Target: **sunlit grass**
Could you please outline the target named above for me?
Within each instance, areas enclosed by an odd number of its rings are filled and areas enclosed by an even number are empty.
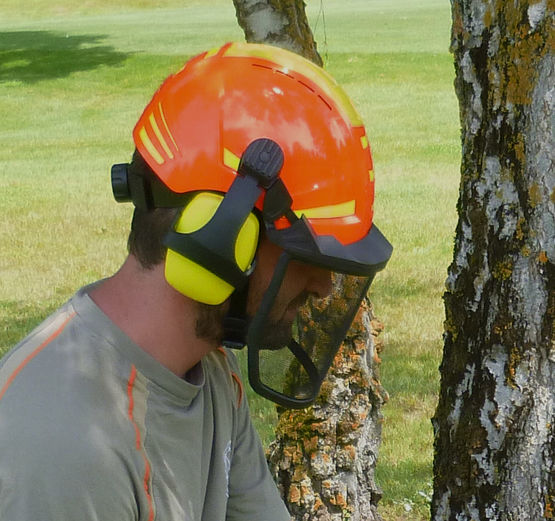
[[[142,109],[160,82],[193,54],[232,39],[241,39],[231,0],[111,2],[103,0],[30,1],[4,0],[0,6],[0,113],[4,116],[0,130],[0,238],[0,352],[10,347],[82,285],[112,273],[123,260],[131,207],[114,203],[108,181],[111,163],[127,161],[132,151],[131,130]],[[431,479],[432,435],[430,420],[436,403],[443,317],[442,291],[452,250],[458,180],[459,145],[458,114],[452,85],[453,69],[449,52],[449,3],[437,0],[330,0],[308,3],[308,12],[327,68],[347,90],[366,123],[373,150],[376,175],[375,222],[396,247],[387,269],[376,277],[371,294],[377,316],[385,323],[381,376],[391,398],[383,410],[385,418],[377,479],[384,491],[382,512],[386,521],[425,519]],[[251,395],[251,412],[265,444],[271,439],[276,415],[272,405]]]

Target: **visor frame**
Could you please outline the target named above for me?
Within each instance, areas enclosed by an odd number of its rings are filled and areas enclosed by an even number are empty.
[[[288,344],[278,349],[269,349],[264,347],[261,342],[262,335],[268,323],[268,318],[285,276],[289,263],[294,260],[301,260],[285,251],[279,256],[271,281],[262,298],[259,308],[248,327],[246,339],[249,383],[256,393],[285,408],[292,409],[299,409],[307,407],[314,403],[320,391],[321,386],[350,327],[364,297],[373,281],[374,275],[359,275],[366,280],[361,286],[356,305],[352,305],[344,317],[339,328],[330,343],[325,357],[321,358],[317,368],[311,356],[295,339],[291,338]],[[305,397],[298,397],[278,391],[263,382],[261,377],[260,352],[286,349],[287,348],[306,372],[308,388],[303,389]]]
[[[267,237],[272,242],[280,247],[295,259],[316,266],[343,274],[372,277],[384,268],[392,255],[393,247],[374,223],[367,234],[358,241],[345,245],[340,243],[335,237],[328,235],[316,235],[307,218],[303,215],[287,228],[277,230],[274,225],[265,220]]]

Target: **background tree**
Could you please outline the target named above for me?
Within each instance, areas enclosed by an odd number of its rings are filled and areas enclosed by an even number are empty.
[[[317,50],[317,46],[306,16],[304,0],[233,0],[239,25],[244,30],[246,42],[259,43],[266,43],[288,49],[301,55],[321,66],[323,62]]]
[[[366,301],[361,308],[323,386],[321,394],[315,405],[303,411],[280,411],[275,441],[270,448],[268,458],[276,481],[294,519],[317,521],[381,521],[377,511],[377,504],[381,494],[374,480],[374,473],[381,434],[381,417],[380,408],[387,397],[377,378],[378,351],[379,343],[375,340],[382,327],[372,314],[370,303]],[[317,51],[315,42],[306,17],[304,1],[300,0],[234,0],[238,20],[248,42],[268,43],[292,50],[322,66],[322,60]],[[344,284],[350,283],[347,277]]]
[[[446,317],[440,398],[434,421],[435,432],[434,493],[432,505],[432,520],[555,520],[555,366],[554,323],[555,311],[555,224],[554,116],[555,82],[553,1],[452,0],[452,44],[456,73],[455,87],[459,100],[462,131],[462,168],[454,258],[450,267],[445,296]]]

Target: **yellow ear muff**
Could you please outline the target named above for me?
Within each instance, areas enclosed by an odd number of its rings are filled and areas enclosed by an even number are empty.
[[[169,284],[182,294],[194,300],[204,303],[214,305],[220,304],[228,298],[235,288],[210,271],[177,252],[169,248],[166,255],[165,276]],[[185,234],[197,231],[208,223],[215,213],[223,199],[222,195],[209,192],[200,192],[185,207],[175,225],[174,231]],[[258,242],[259,224],[258,220],[254,214],[250,213],[240,230],[235,243],[235,262],[240,270],[244,272],[249,268],[253,260]]]

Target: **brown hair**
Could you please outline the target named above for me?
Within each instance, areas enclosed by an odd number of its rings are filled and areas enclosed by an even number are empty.
[[[135,208],[133,215],[128,241],[128,250],[139,262],[144,269],[151,269],[165,259],[166,251],[163,240],[181,208],[156,208],[148,210]],[[132,161],[128,167],[128,175],[141,177],[148,180],[156,178],[154,173],[139,153],[135,150]]]

